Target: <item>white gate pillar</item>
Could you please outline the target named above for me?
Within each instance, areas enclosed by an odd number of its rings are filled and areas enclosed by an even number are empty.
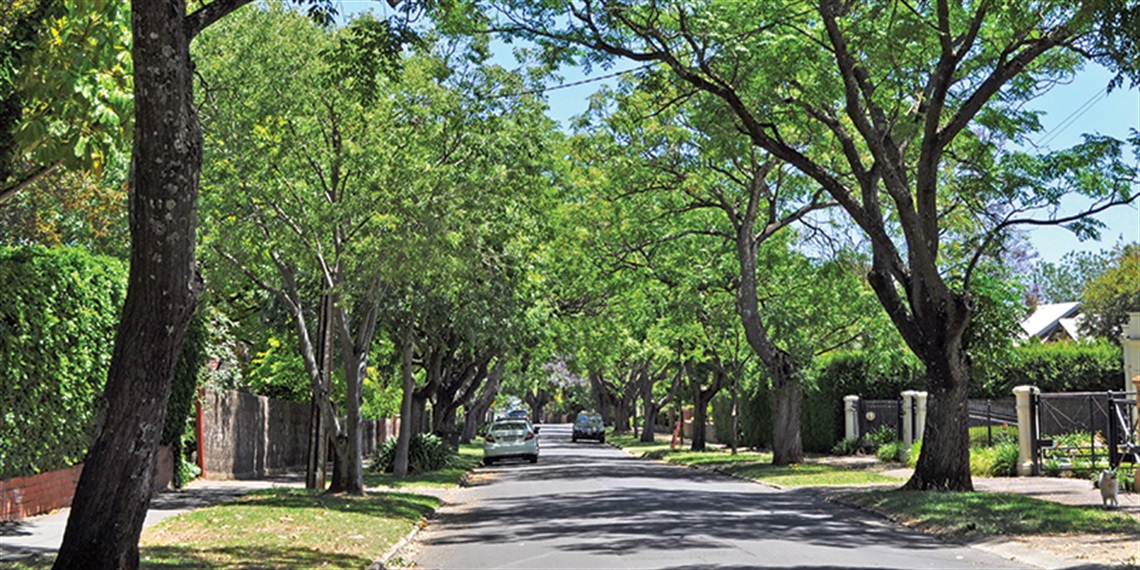
[[[1019,476],[1025,476],[1032,475],[1034,464],[1032,434],[1032,424],[1036,419],[1031,416],[1031,396],[1040,392],[1037,388],[1032,386],[1022,385],[1014,388],[1013,392],[1015,396],[1018,422],[1019,460],[1017,471]]]
[[[908,449],[915,440],[913,410],[914,406],[913,404],[917,391],[911,390],[901,391],[902,405],[902,432],[900,436],[904,446]]]
[[[849,395],[844,397],[845,420],[845,439],[853,439],[859,437],[858,428],[858,420],[857,415],[859,396],[855,395]]]
[[[924,436],[925,424],[927,413],[928,392],[920,391],[915,394],[915,398],[917,402],[916,409],[916,416],[915,430],[916,432],[914,436],[915,440],[922,440]]]

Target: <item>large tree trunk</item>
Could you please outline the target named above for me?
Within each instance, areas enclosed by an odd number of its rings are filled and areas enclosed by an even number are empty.
[[[911,490],[973,491],[969,460],[968,390],[970,378],[970,360],[962,341],[963,326],[957,327],[953,324],[969,317],[969,313],[964,309],[960,314],[934,324],[940,329],[927,337],[943,340],[931,343],[921,359],[926,367],[927,389],[930,395],[920,456],[914,473],[904,488]]]
[[[690,449],[694,451],[704,451],[706,447],[706,439],[707,409],[710,401],[719,391],[723,384],[724,372],[721,366],[716,366],[712,372],[713,378],[708,388],[703,387],[703,375],[695,372],[691,364],[686,364],[686,371],[689,378],[694,404],[694,410],[692,424],[692,439]]]
[[[402,398],[400,419],[398,430],[396,453],[393,462],[393,471],[395,476],[402,478],[408,474],[410,439],[413,433],[412,420],[414,403],[413,402],[416,385],[413,369],[414,363],[414,344],[411,332],[409,332],[401,349]]]
[[[613,407],[613,398],[607,387],[607,383],[601,373],[590,371],[587,376],[597,404],[598,412],[601,416],[606,424],[612,425],[616,424]]]
[[[542,389],[530,390],[524,395],[524,399],[530,410],[533,422],[537,423],[541,423],[545,406],[549,401],[549,393]]]
[[[781,374],[782,377],[773,378],[772,405],[773,429],[773,465],[789,465],[803,462],[804,458],[801,434],[801,426],[802,386],[800,382]]]
[[[741,283],[738,289],[737,306],[745,332],[746,339],[755,354],[761,359],[773,380],[773,465],[785,465],[803,462],[803,455],[800,416],[802,401],[802,389],[795,364],[790,354],[776,345],[768,334],[760,316],[757,292],[756,261],[759,242],[753,238],[754,211],[738,229],[737,250],[741,273]]]
[[[630,400],[624,395],[615,401],[614,410],[614,433],[619,433],[624,434],[630,431]]]
[[[489,410],[500,389],[502,376],[505,365],[503,360],[500,358],[489,374],[488,380],[483,389],[481,396],[474,402],[466,413],[461,441],[465,443],[470,443],[477,433],[478,427]]]
[[[971,365],[963,337],[975,311],[968,297],[951,291],[933,270],[919,271],[922,266],[934,267],[935,249],[912,252],[911,261],[914,269],[905,301],[900,297],[881,254],[877,251],[874,258],[875,268],[868,276],[869,282],[911,349],[921,360],[926,368],[927,388],[930,396],[921,452],[915,471],[903,488],[910,490],[973,491],[969,465],[969,446],[967,401]]]
[[[640,441],[644,443],[653,443],[655,435],[655,419],[661,408],[653,397],[653,382],[645,382],[641,387],[641,396],[643,404],[644,414],[644,423],[641,435]]]
[[[87,456],[55,564],[56,568],[136,569],[139,564],[138,540],[151,496],[156,456],[173,374],[182,341],[199,297],[201,283],[194,269],[196,202],[202,151],[202,136],[193,103],[192,70],[183,1],[133,1],[132,12],[136,127],[130,174],[131,263],[128,291],[108,373],[102,426]]]

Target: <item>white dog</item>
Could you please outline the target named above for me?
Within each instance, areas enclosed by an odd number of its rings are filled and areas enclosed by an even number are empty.
[[[1094,488],[1099,488],[1103,503],[1106,508],[1111,504],[1111,506],[1118,506],[1118,502],[1119,482],[1115,473],[1110,470],[1103,470],[1094,482]]]

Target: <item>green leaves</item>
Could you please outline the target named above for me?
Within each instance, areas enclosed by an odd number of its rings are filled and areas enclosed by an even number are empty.
[[[110,362],[112,344],[126,288],[126,266],[115,259],[94,256],[79,248],[27,248],[0,248],[0,279],[5,285],[5,302],[0,305],[0,418],[0,480],[77,465],[85,456],[95,425],[98,402]]]

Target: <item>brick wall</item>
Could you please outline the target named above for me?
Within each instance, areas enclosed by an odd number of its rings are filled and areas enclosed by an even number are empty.
[[[15,520],[46,513],[70,506],[83,466],[80,464],[71,468],[0,481],[0,521]],[[155,490],[167,489],[172,481],[173,471],[173,458],[169,448],[164,446],[159,449],[155,479]]]

